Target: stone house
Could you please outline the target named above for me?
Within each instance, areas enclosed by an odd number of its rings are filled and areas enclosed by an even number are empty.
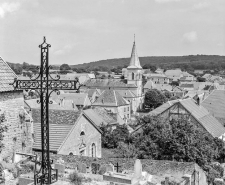
[[[114,90],[106,90],[102,92],[102,93],[99,97],[92,105],[92,107],[103,107],[109,111],[109,112],[116,113],[119,118],[117,119],[123,119],[125,124],[129,118],[130,120],[131,114],[131,109],[130,102],[129,102],[120,95],[119,92],[118,92]]]
[[[149,74],[144,76],[148,77],[147,78],[147,79],[152,81],[153,83],[158,84],[169,84],[169,78],[164,74]]]
[[[0,154],[0,157],[4,158],[7,157],[11,158],[15,152],[19,152],[30,153],[32,145],[32,128],[31,119],[27,113],[24,108],[24,104],[23,91],[21,90],[15,90],[11,84],[17,76],[4,60],[0,57],[0,111],[1,119],[0,124],[8,128],[6,132],[3,132],[4,137],[2,142],[4,146],[3,150]]]
[[[50,152],[52,153],[66,155],[79,155],[93,157],[97,157],[101,158],[102,154],[101,147],[101,136],[102,132],[99,127],[103,123],[104,125],[104,120],[93,111],[94,110],[89,109],[80,111],[68,110],[63,109],[59,106],[55,104],[55,107],[51,107],[49,111],[49,123],[50,129],[49,127],[50,139]],[[40,110],[41,109],[37,108],[32,110],[32,116],[34,120],[34,139],[33,152],[40,152],[41,148],[41,129]]]
[[[149,114],[153,116],[160,116],[166,119],[178,118],[182,117],[189,120],[196,126],[208,132],[211,136],[221,138],[223,138],[225,133],[225,129],[221,123],[214,117],[210,113],[207,109],[202,106],[197,104],[193,99],[188,98],[188,99],[179,100],[169,101],[150,112]],[[137,130],[141,128],[140,126]]]
[[[87,93],[89,98],[92,104],[100,95],[101,93],[102,92],[98,89],[88,89],[84,90],[84,93]]]
[[[52,98],[55,102],[62,106],[65,106],[66,104],[70,104],[79,109],[81,109],[85,108],[89,106],[91,106],[91,102],[87,93],[63,93],[63,92],[59,95],[53,95]]]

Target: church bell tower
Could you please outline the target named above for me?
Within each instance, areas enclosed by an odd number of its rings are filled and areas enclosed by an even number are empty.
[[[139,57],[138,58],[136,47],[135,41],[134,39],[133,47],[132,49],[130,63],[128,67],[127,68],[127,83],[129,84],[133,84],[137,86],[138,88],[137,93],[140,97],[142,93],[142,68],[140,64]]]

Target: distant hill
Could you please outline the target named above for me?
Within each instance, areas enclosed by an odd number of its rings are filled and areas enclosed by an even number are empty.
[[[188,64],[193,63],[200,64],[219,63],[225,63],[225,56],[211,55],[190,55],[186,56],[157,56],[139,57],[142,66],[146,65],[144,64],[149,64],[154,65],[158,67],[165,67],[167,68],[174,65],[181,64]],[[100,66],[104,66],[110,68],[115,68],[119,66],[129,65],[130,59],[131,58],[117,58],[115,59],[110,59],[102,60],[94,62],[87,63],[75,65],[70,65],[71,68],[94,68]]]

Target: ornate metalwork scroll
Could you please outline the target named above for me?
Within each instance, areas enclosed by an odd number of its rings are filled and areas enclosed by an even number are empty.
[[[41,138],[42,144],[41,148],[42,150],[41,167],[40,171],[34,174],[34,181],[35,185],[51,184],[57,181],[58,177],[58,171],[51,168],[52,161],[50,160],[49,131],[49,103],[52,103],[49,99],[52,92],[59,92],[59,90],[74,90],[78,91],[81,86],[78,79],[72,80],[60,80],[60,78],[57,74],[57,78],[55,79],[49,74],[49,70],[52,66],[49,66],[49,48],[51,45],[46,43],[46,40],[44,36],[44,41],[39,47],[41,50],[41,64],[39,68],[39,73],[36,78],[31,78],[31,80],[21,80],[15,79],[13,85],[15,89],[29,89],[36,90],[40,96],[40,100],[37,102],[41,104]]]

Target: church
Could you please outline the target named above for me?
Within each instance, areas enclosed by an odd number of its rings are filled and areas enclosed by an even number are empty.
[[[130,102],[131,112],[135,113],[136,112],[140,109],[142,109],[142,105],[144,100],[143,89],[142,80],[143,70],[140,64],[139,58],[137,54],[137,51],[135,41],[134,41],[132,50],[131,54],[130,63],[128,67],[126,68],[126,72],[127,78],[125,79],[89,79],[89,80],[85,82],[85,89],[98,89],[103,90],[112,89],[116,91],[125,99],[129,102]]]

